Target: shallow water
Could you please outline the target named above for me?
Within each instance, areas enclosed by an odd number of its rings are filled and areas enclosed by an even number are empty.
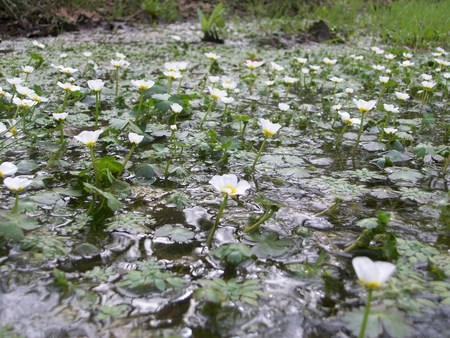
[[[196,25],[189,23],[153,28],[132,27],[112,33],[99,30],[79,32],[43,39],[45,61],[30,77],[29,83],[40,86],[51,101],[40,109],[30,137],[3,148],[0,159],[20,164],[19,173],[33,179],[33,186],[19,199],[22,210],[28,217],[37,220],[39,227],[28,232],[20,242],[2,240],[0,264],[0,336],[53,337],[268,337],[347,337],[361,321],[347,318],[362,311],[366,295],[351,267],[352,255],[374,255],[366,249],[351,253],[344,251],[364,229],[356,222],[376,215],[379,210],[390,213],[389,232],[397,238],[397,274],[374,296],[373,311],[380,319],[387,336],[436,337],[446,335],[450,314],[448,192],[449,173],[440,176],[441,162],[432,159],[426,164],[411,151],[420,143],[446,145],[443,123],[449,123],[446,87],[441,83],[425,112],[433,114],[438,124],[421,127],[420,94],[401,104],[398,129],[412,137],[399,152],[386,149],[386,140],[379,142],[379,131],[373,121],[384,119],[384,112],[378,109],[365,116],[373,122],[366,126],[357,155],[351,158],[358,128],[347,130],[337,151],[333,145],[341,129],[333,130],[329,119],[332,102],[339,100],[352,115],[358,116],[351,100],[335,97],[324,66],[321,74],[315,75],[316,84],[291,88],[288,96],[282,84],[273,89],[278,95],[267,100],[266,86],[260,80],[250,95],[242,77],[248,74],[243,62],[253,54],[267,63],[274,61],[286,67],[285,75],[291,75],[289,66],[294,56],[306,56],[317,65],[326,56],[340,60],[329,73],[346,78],[346,84],[337,86],[340,94],[347,85],[354,88],[358,98],[375,99],[380,87],[368,88],[377,75],[369,66],[380,61],[366,46],[295,45],[287,51],[259,45],[259,32],[251,32],[252,25],[244,23],[231,34],[223,46],[201,43]],[[164,181],[165,151],[170,150],[170,116],[154,117],[145,128],[147,139],[136,148],[124,177],[132,191],[119,198],[124,205],[113,213],[87,214],[91,197],[79,193],[76,176],[90,164],[89,152],[72,137],[85,129],[92,129],[96,98],[89,95],[67,106],[70,115],[65,123],[67,146],[60,149],[50,114],[61,106],[62,93],[52,90],[58,76],[50,63],[83,68],[85,63],[79,53],[90,50],[99,69],[85,74],[106,80],[100,122],[105,129],[128,118],[139,97],[128,81],[139,78],[154,80],[164,88],[167,82],[161,72],[163,62],[185,60],[190,63],[180,91],[186,94],[201,93],[190,101],[189,115],[178,117],[177,140],[183,145],[183,154],[172,160],[173,175]],[[214,108],[202,132],[197,125],[207,108],[198,85],[208,70],[208,61],[203,54],[212,50],[223,57],[218,61],[225,74],[239,83],[238,111],[251,117],[243,134],[238,120],[222,121],[223,104]],[[208,182],[213,175],[233,173],[252,184],[247,195],[228,203],[211,247],[204,244],[222,199]],[[17,74],[29,60],[30,40],[19,39],[0,43],[1,87],[8,88],[5,79]],[[263,140],[257,118],[279,119],[278,102],[289,102],[290,112],[281,115],[282,130],[269,140],[253,174],[245,174]],[[106,132],[95,149],[97,157],[109,155],[122,161],[129,149],[125,134],[118,136]],[[119,81],[124,105],[114,103],[114,79],[109,63],[115,52],[125,53],[132,64]],[[246,234],[242,230],[252,216],[264,214],[264,206],[257,196],[280,208],[255,234]],[[245,244],[250,252],[237,266],[224,262],[215,253],[218,248],[232,244]],[[198,295],[215,277],[230,283],[218,290],[232,289],[219,306]],[[434,70],[426,63],[431,55],[416,53],[417,73]],[[232,139],[227,162],[221,162],[220,136]],[[14,196],[5,189],[0,190],[1,207],[5,210],[12,208]],[[392,66],[399,91],[410,87],[403,80],[404,73]],[[152,165],[155,175],[139,176],[135,169],[142,164]],[[351,54],[365,54],[364,64],[357,66],[347,58]],[[394,102],[392,87],[383,97],[383,103]],[[242,289],[243,281],[257,281],[257,288]],[[257,74],[266,81],[271,75],[267,66]],[[56,283],[54,268],[63,273],[65,282]],[[135,287],[126,282],[155,278]],[[76,83],[87,89],[86,80],[75,75]],[[430,260],[444,275],[430,271]],[[180,35],[186,44],[170,39],[173,34]],[[69,56],[64,60],[57,58],[63,50]],[[394,166],[384,167],[388,155]],[[216,132],[217,140],[213,139],[208,130]],[[338,197],[340,205],[332,209]],[[411,95],[418,88],[411,85]]]

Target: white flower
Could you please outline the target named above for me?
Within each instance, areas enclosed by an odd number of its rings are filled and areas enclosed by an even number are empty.
[[[338,105],[333,105],[331,106],[331,110],[335,111],[339,111],[342,107],[342,105],[340,104],[336,104]]]
[[[8,177],[4,179],[4,183],[6,187],[10,190],[15,192],[19,192],[23,190],[29,186],[32,182],[33,181],[25,178],[16,177],[12,178],[13,177]]]
[[[31,74],[34,70],[34,68],[30,66],[22,66],[21,68],[23,73],[24,72],[26,74]]]
[[[182,75],[180,71],[176,70],[177,71],[164,71],[163,74],[167,77],[173,79],[178,79],[182,77]]]
[[[20,78],[14,77],[16,78],[13,78],[7,79],[7,82],[12,85],[14,86],[19,85],[24,81]]]
[[[402,101],[408,100],[410,97],[407,93],[397,92],[395,92],[395,94],[396,98]]]
[[[250,188],[250,184],[246,181],[242,180],[238,182],[237,176],[233,174],[226,174],[221,176],[217,175],[213,176],[209,182],[219,193],[227,194],[232,196],[237,195],[246,195],[246,190]]]
[[[351,118],[349,113],[347,112],[338,112],[342,122],[343,123],[347,125],[359,125],[361,124],[361,120],[356,118]]]
[[[67,57],[69,55],[66,53],[62,53],[58,56],[63,59]]]
[[[352,261],[353,267],[361,284],[365,287],[372,289],[377,289],[384,283],[388,280],[395,271],[395,265],[387,262],[377,261],[373,261],[367,257],[355,257]]]
[[[356,61],[360,61],[364,59],[364,56],[360,55],[352,55],[354,56],[350,56]]]
[[[187,68],[188,62],[184,61],[179,61],[181,62],[176,62],[178,69],[180,72],[184,72]]]
[[[297,78],[286,76],[281,80],[287,84],[293,84],[299,81],[299,79]]]
[[[128,134],[129,142],[137,145],[137,144],[141,143],[144,138],[144,136],[136,133],[131,132]]]
[[[92,56],[92,52],[86,51],[87,52],[83,52],[83,56],[87,58],[90,58]]]
[[[385,69],[385,66],[381,65],[372,65],[372,67],[374,70],[381,71]]]
[[[30,108],[37,104],[36,102],[28,99],[21,99],[17,97],[16,96],[13,100],[13,102],[17,107],[24,108]]]
[[[98,130],[94,131],[82,131],[81,133],[73,137],[85,145],[89,147],[93,147],[94,146],[103,130]]]
[[[71,75],[77,72],[79,70],[71,67],[65,67],[61,65],[60,65],[56,67],[58,68],[57,69],[62,73],[69,75]]]
[[[380,55],[384,54],[384,50],[376,46],[371,47],[369,48],[378,55]]]
[[[103,81],[100,79],[93,79],[95,80],[91,80],[87,81],[88,85],[91,90],[95,92],[99,92],[103,89],[104,85],[104,81]]]
[[[45,49],[45,45],[41,43],[40,44],[37,40],[33,40],[32,42],[33,46],[34,46],[40,49]]]
[[[283,71],[284,69],[285,68],[281,66],[274,62],[271,62],[271,67],[272,71],[277,72]]]
[[[383,128],[384,132],[387,134],[395,134],[398,130],[398,129],[391,127],[385,127],[387,128]]]
[[[448,72],[444,73],[442,75],[444,79],[448,80],[450,77],[450,73]]]
[[[380,83],[384,84],[388,82],[390,78],[389,76],[379,76],[379,79]]]
[[[10,162],[3,162],[0,166],[0,178],[7,176],[11,176],[15,174],[17,172],[18,168],[16,165]]]
[[[221,97],[220,99],[222,103],[226,104],[230,104],[234,102],[236,100],[232,97]]]
[[[176,41],[181,41],[181,37],[176,35],[171,35],[171,38]]]
[[[62,121],[66,119],[68,115],[68,113],[53,113],[52,115],[54,119],[58,121]]]
[[[19,94],[25,96],[29,96],[35,93],[35,91],[27,87],[17,84],[16,86],[16,90],[18,93]]]
[[[434,81],[422,81],[421,83],[424,88],[428,90],[432,89],[436,84],[436,82]]]
[[[208,87],[211,97],[215,100],[219,100],[223,97],[227,96],[227,92],[223,90],[218,90],[220,89]]]
[[[309,74],[310,70],[307,68],[302,67],[301,71],[302,73],[303,74]]]
[[[255,70],[254,69],[259,67],[263,65],[264,63],[264,61],[260,61],[246,60],[245,63],[247,67],[251,70]]]
[[[385,58],[388,60],[392,60],[396,58],[396,55],[389,53],[385,55]]]
[[[329,79],[331,82],[337,83],[340,83],[344,81],[344,79],[334,76]]]
[[[404,52],[403,54],[402,54],[405,59],[411,59],[413,56],[413,54]]]
[[[386,111],[392,113],[399,113],[399,108],[392,104],[384,104],[383,106]]]
[[[214,84],[218,82],[219,82],[220,78],[219,76],[209,76],[208,79],[210,83]]]
[[[210,53],[205,53],[205,55],[208,59],[212,60],[216,60],[220,58],[220,56],[212,52],[208,52]]]
[[[295,60],[299,63],[301,64],[305,64],[308,60],[307,58],[297,57],[293,59]]]
[[[375,106],[376,102],[376,100],[364,101],[366,100],[358,99],[359,100],[353,99],[353,101],[356,105],[359,111],[363,113],[367,113],[368,112]]]
[[[329,59],[328,57],[324,57],[326,58],[323,58],[323,62],[328,65],[333,65],[337,63],[337,60],[335,59]]]
[[[70,92],[79,91],[80,89],[80,87],[67,82],[65,83],[57,82],[57,85],[61,88],[67,91],[72,91]]]
[[[29,98],[30,99],[35,102],[38,103],[48,102],[49,100],[48,98],[40,96],[33,92],[33,93],[28,96]]]
[[[317,65],[311,65],[309,66],[310,70],[311,70],[315,72],[319,70],[320,70],[321,67]]]
[[[432,79],[432,75],[428,74],[424,74],[426,73],[420,75],[422,79],[422,80],[427,81],[433,80]]]
[[[274,85],[275,83],[275,81],[273,81],[267,80],[269,81],[265,81],[265,85],[269,87]]]
[[[147,90],[151,88],[155,85],[155,82],[151,80],[146,81],[144,80],[130,80],[131,84],[136,87],[140,90]]]
[[[177,130],[177,126],[175,125],[170,125],[171,132],[172,131],[176,131]]]
[[[127,67],[131,64],[129,62],[123,59],[116,60],[112,59],[114,60],[111,60],[111,65],[116,68],[119,69],[124,68],[122,69],[129,68]]]
[[[270,137],[274,135],[281,127],[281,125],[277,123],[275,124],[268,120],[262,118],[261,117],[260,122],[262,129],[263,132],[266,137]]]
[[[12,95],[2,89],[2,87],[0,87],[0,97],[8,97],[8,95]]]
[[[436,58],[438,59],[435,59],[436,62],[439,66],[446,67],[450,65],[450,62],[447,61],[442,59]]]
[[[436,50],[441,53],[445,55],[447,55],[447,52],[441,47],[436,47]]]
[[[0,133],[2,133],[6,131],[7,129],[6,125],[2,122],[0,122]]]
[[[174,103],[170,105],[171,110],[175,113],[180,113],[183,109],[183,108],[180,104],[176,103]]]
[[[281,111],[287,111],[291,108],[290,107],[288,104],[284,103],[280,103],[279,102],[278,107]]]
[[[411,67],[415,64],[414,63],[408,60],[406,60],[404,61],[399,63],[400,66],[406,68]]]
[[[350,95],[354,93],[354,89],[352,88],[345,88],[345,93],[349,95]]]
[[[227,90],[232,90],[236,88],[237,87],[237,83],[228,78],[224,77],[222,79],[222,87]]]

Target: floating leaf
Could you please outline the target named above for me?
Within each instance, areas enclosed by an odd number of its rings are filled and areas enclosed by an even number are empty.
[[[155,230],[155,236],[158,237],[168,237],[177,242],[184,242],[188,241],[194,237],[194,233],[190,230],[180,226],[173,226],[169,224],[167,224]]]

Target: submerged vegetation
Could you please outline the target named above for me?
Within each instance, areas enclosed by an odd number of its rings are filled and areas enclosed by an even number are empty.
[[[0,80],[0,207],[0,335],[36,337],[55,335],[84,336],[171,337],[283,336],[438,337],[446,333],[450,314],[450,223],[450,182],[449,56],[444,44],[427,50],[410,49],[397,40],[394,45],[357,39],[355,46],[311,43],[272,47],[254,23],[229,24],[224,44],[205,43],[201,38],[206,26],[190,22],[155,28],[141,27],[105,32],[100,29],[31,41],[23,38],[3,41]],[[277,8],[285,14],[298,9],[294,3],[281,1]],[[264,1],[252,1],[253,10],[271,5]],[[419,40],[430,47],[440,39]],[[156,4],[164,6],[163,2],[147,1],[147,9]],[[385,9],[373,7],[371,16]]]

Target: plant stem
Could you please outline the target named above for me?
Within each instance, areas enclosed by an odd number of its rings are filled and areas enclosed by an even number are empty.
[[[130,159],[133,152],[137,145],[138,144],[133,143],[133,144],[128,154],[123,163],[123,164],[124,169],[126,165]]]
[[[177,94],[179,94],[181,87],[182,81],[182,77],[180,77],[180,78],[177,89]]]
[[[93,171],[94,169],[94,174],[96,185],[97,186],[98,186],[97,173],[96,164],[96,160],[94,152],[94,146],[89,146],[90,153],[92,161]]]
[[[100,92],[96,92],[96,114],[95,125],[95,129],[98,129],[98,122],[99,114],[100,98]]]
[[[348,126],[349,125],[345,124],[335,144],[335,148],[337,148],[339,145],[342,138],[348,127]]]
[[[115,94],[116,98],[118,95],[119,79],[119,68],[116,67],[115,74],[116,79]]]
[[[208,237],[206,242],[208,245],[211,244],[214,234],[217,229],[219,222],[222,216],[224,210],[227,204],[228,196],[228,195],[229,194],[225,193],[224,194],[223,200],[221,204],[214,224]]]
[[[64,111],[66,106],[69,93],[69,91],[66,91],[64,96],[63,105],[62,103],[61,113],[65,112]]]
[[[138,108],[135,119],[135,124],[137,124],[139,119],[140,114],[143,102],[144,96],[144,91],[142,91],[140,97]]]
[[[369,288],[368,291],[367,295],[367,299],[366,306],[364,312],[363,319],[360,330],[359,334],[359,338],[364,338],[366,328],[367,324],[368,317],[370,312],[371,302],[372,293],[372,289]]]
[[[211,111],[213,106],[215,102],[214,99],[209,106],[207,111],[203,117],[200,123],[200,128],[202,128],[205,121],[207,117]]]
[[[261,224],[262,224],[272,216],[274,212],[274,209],[270,208],[270,209],[266,211],[260,219],[255,223],[251,225],[249,225],[244,228],[244,232],[249,233],[254,231],[258,229]]]
[[[427,98],[427,92],[425,89],[424,93],[421,106],[419,114],[422,114],[422,111]]]
[[[354,157],[358,149],[361,135],[363,130],[363,126],[365,113],[363,111],[362,113],[361,122],[357,138],[355,146],[353,153],[353,155]]]
[[[261,155],[267,141],[267,136],[266,136],[263,141],[259,150],[255,159],[251,168],[251,172],[253,172],[255,169],[255,167]]]
[[[65,142],[64,133],[64,120],[60,120],[59,122],[60,138],[60,143],[62,146]]]
[[[170,94],[172,89],[172,85],[173,79],[169,77],[168,80],[167,88],[168,94]]]
[[[18,209],[19,197],[19,191],[16,191],[15,197],[15,201],[12,211],[13,213],[17,213]]]

